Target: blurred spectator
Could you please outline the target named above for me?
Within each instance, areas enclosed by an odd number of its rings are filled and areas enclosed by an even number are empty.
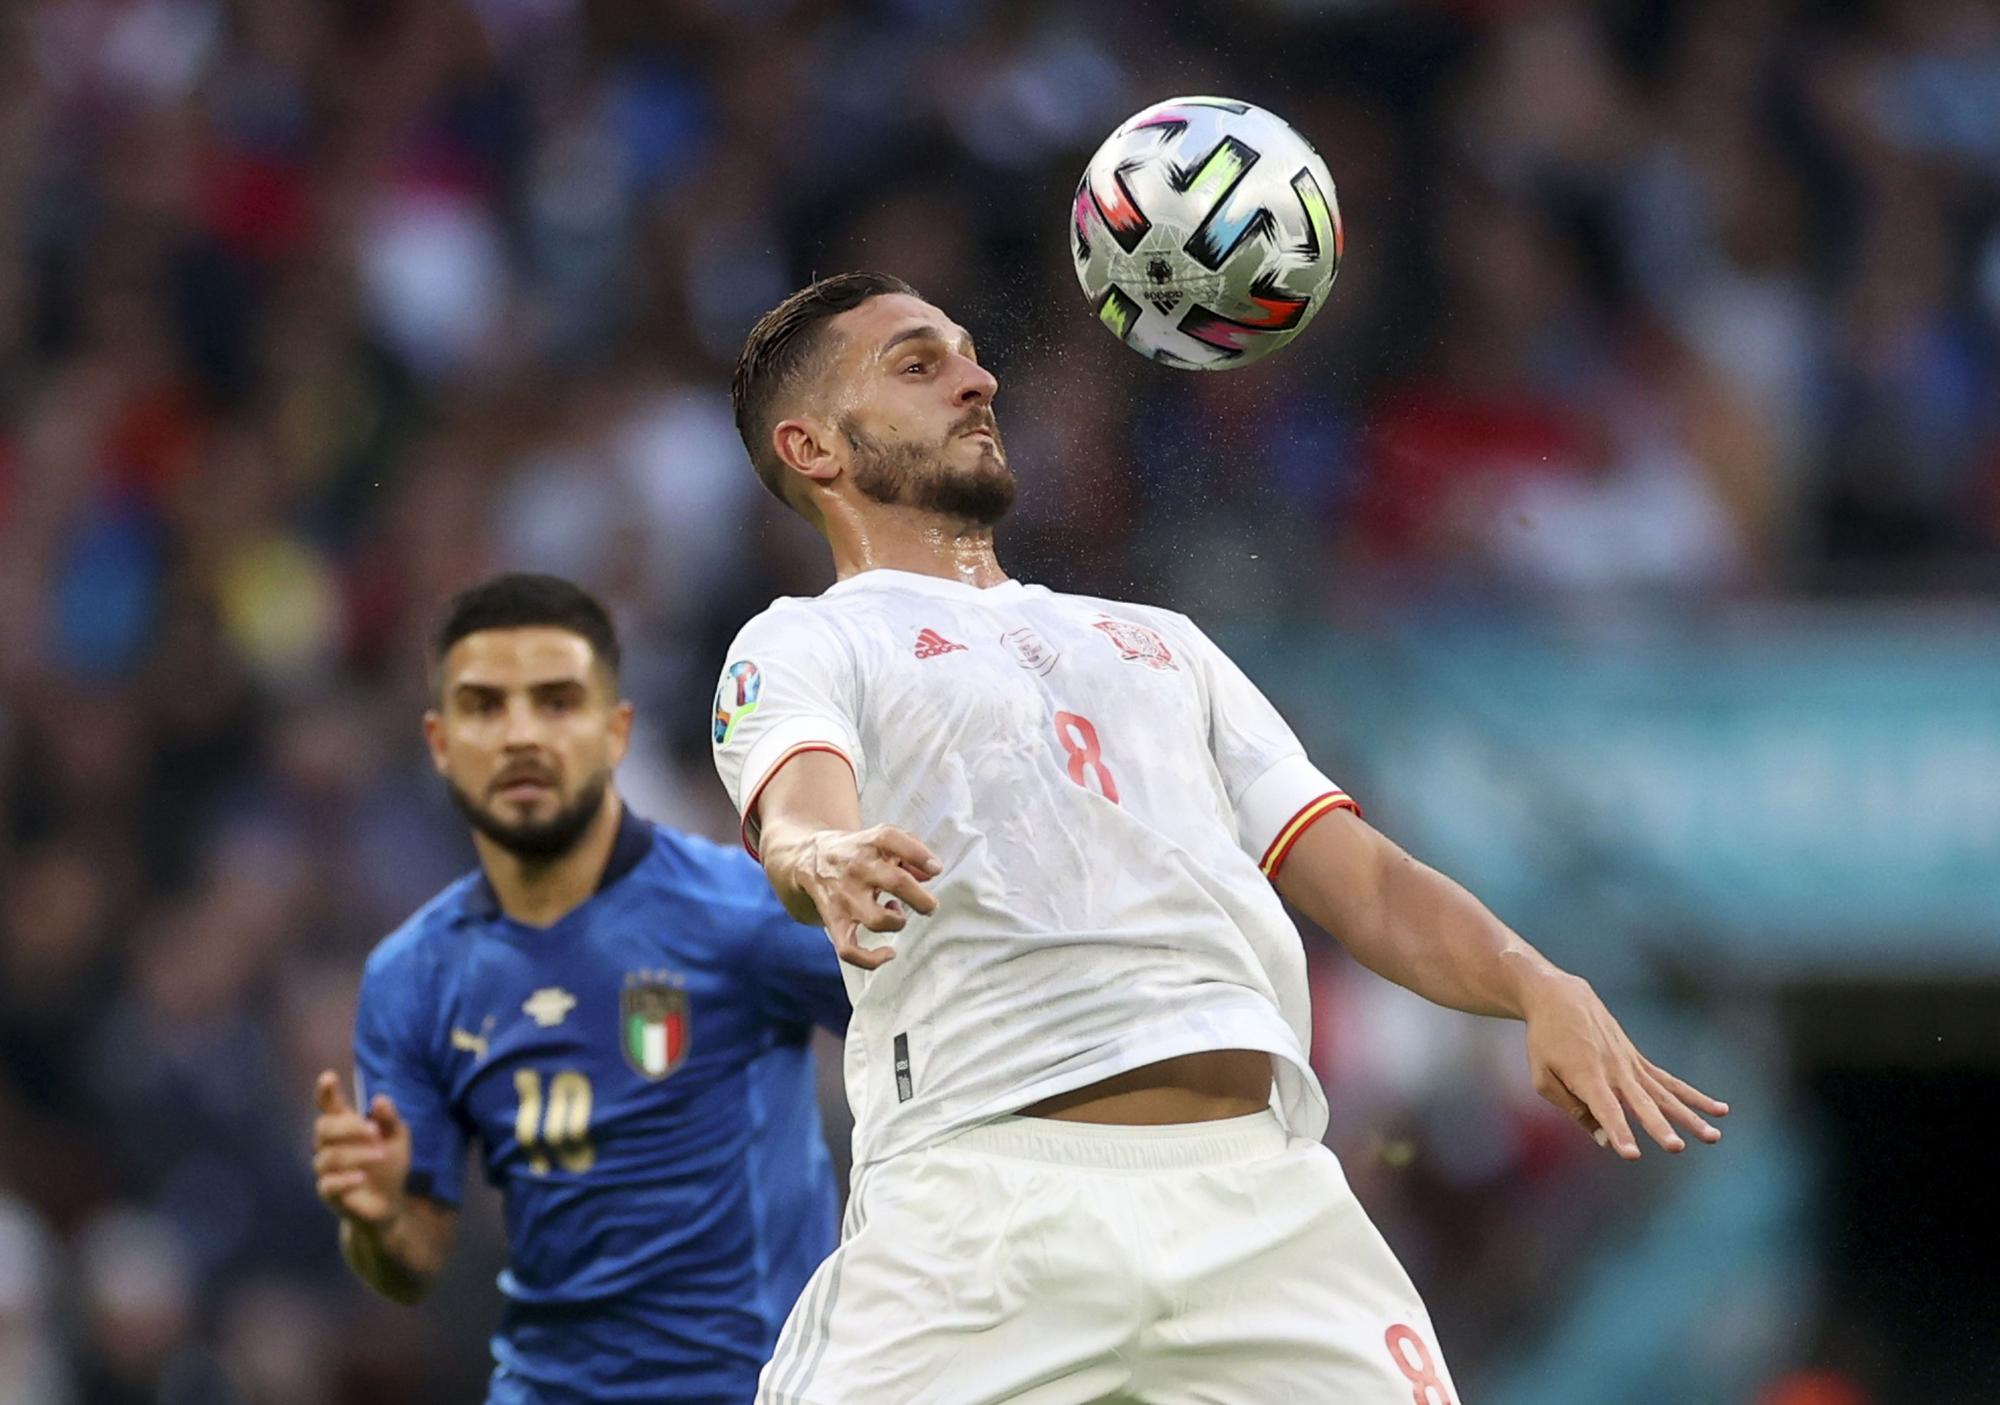
[[[235,1286],[221,1315],[218,1332],[221,1363],[229,1384],[231,1405],[326,1405],[336,1397],[333,1364],[334,1323],[323,1299],[292,1280],[281,1278],[248,1278]]]
[[[183,1241],[171,1223],[159,1215],[118,1206],[93,1219],[81,1233],[77,1248],[88,1347],[83,1394],[89,1405],[203,1405],[217,1398],[223,1386],[220,1370],[196,1332],[196,1270]]]
[[[71,1405],[76,1400],[55,1322],[55,1305],[61,1300],[60,1259],[54,1235],[29,1206],[0,1191],[0,1399],[12,1405]]]

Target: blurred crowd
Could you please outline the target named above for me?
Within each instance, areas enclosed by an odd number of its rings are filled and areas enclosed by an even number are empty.
[[[368,947],[471,858],[418,746],[426,629],[448,593],[499,567],[559,571],[599,592],[620,619],[643,726],[624,785],[643,813],[719,836],[734,826],[707,759],[706,702],[728,638],[772,596],[824,587],[824,551],[756,485],[735,436],[726,377],[753,317],[812,274],[874,266],[905,276],[971,329],[1002,380],[998,411],[1023,491],[1002,558],[1031,580],[1170,603],[1219,624],[1247,615],[1342,627],[1432,606],[1572,610],[1614,595],[1677,611],[1724,599],[2000,591],[2000,17],[1978,0],[1245,0],[1202,5],[1113,0],[20,0],[0,7],[0,1401],[12,1405],[336,1405],[475,1393],[497,1299],[486,1279],[448,1283],[441,1311],[398,1313],[346,1282],[305,1164],[312,1073],[346,1065],[354,982]],[[1351,1174],[1431,1298],[1465,1383],[1547,1306],[1578,1246],[1608,1214],[1570,1130],[1537,1111],[1505,1031],[1431,1020],[1313,940],[1324,1065]],[[1331,304],[1297,345],[1243,375],[1167,373],[1119,349],[1085,309],[1064,255],[1067,198],[1093,146],[1133,109],[1176,92],[1223,92],[1273,107],[1316,141],[1338,181],[1348,252]],[[471,1215],[465,1258],[492,1267],[491,1211]]]

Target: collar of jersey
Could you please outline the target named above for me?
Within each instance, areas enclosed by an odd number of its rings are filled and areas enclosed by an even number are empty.
[[[654,840],[654,829],[650,822],[637,815],[629,806],[624,806],[613,848],[592,897],[601,894],[635,869],[651,850]],[[489,879],[481,871],[466,898],[463,911],[468,918],[484,922],[506,919]]]
[[[869,589],[892,589],[947,597],[986,596],[999,591],[1017,591],[1024,588],[1020,581],[1010,578],[989,587],[975,586],[960,580],[890,568],[877,567],[866,570],[837,582],[822,593],[823,597]]]

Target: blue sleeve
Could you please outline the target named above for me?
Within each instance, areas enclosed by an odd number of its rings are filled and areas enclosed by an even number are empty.
[[[767,900],[758,906],[751,947],[760,1003],[766,1017],[776,1022],[803,1025],[817,1024],[844,1038],[850,1013],[850,1004],[838,958],[825,931],[794,922],[767,888]]]
[[[419,1006],[429,983],[412,980],[410,972],[371,958],[363,975],[357,1013],[354,1045],[360,1107],[364,1110],[378,1092],[389,1096],[411,1134],[412,1156],[408,1190],[455,1207],[461,1201],[466,1135],[426,1049],[425,1026],[436,1014]]]

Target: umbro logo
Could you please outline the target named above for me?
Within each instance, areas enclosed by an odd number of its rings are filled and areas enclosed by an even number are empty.
[[[918,635],[915,646],[915,657],[919,659],[933,658],[954,651],[964,651],[967,646],[949,641],[932,629],[925,628]]]

